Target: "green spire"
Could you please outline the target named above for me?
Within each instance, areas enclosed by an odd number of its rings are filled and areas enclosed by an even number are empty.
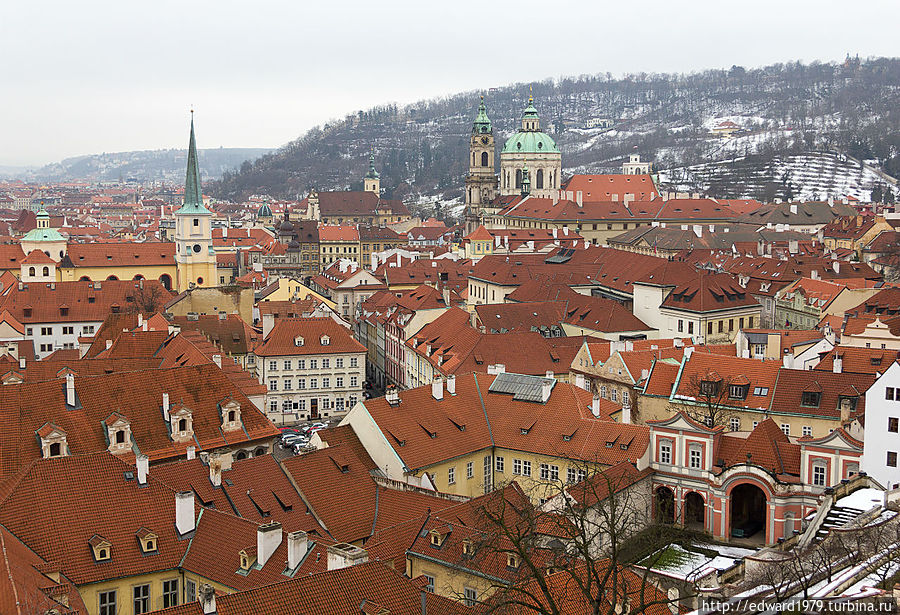
[[[371,153],[369,160],[369,169],[365,177],[367,179],[378,179],[379,175],[375,168],[375,164],[374,153]]]
[[[473,125],[473,134],[488,134],[492,132],[492,127],[491,122],[486,113],[486,109],[483,96],[482,95],[478,110],[478,113]]]
[[[203,204],[201,184],[195,138],[193,118],[193,109],[191,112],[191,123],[184,196],[184,205],[177,211],[180,213],[211,213]]]

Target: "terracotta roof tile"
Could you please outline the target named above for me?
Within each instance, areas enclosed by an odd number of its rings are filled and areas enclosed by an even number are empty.
[[[274,327],[261,345],[256,348],[255,353],[260,356],[268,356],[307,355],[366,352],[366,348],[353,338],[348,329],[340,325],[330,318],[304,318],[278,319]],[[302,346],[296,343],[297,338],[303,338]],[[322,343],[326,338],[328,343]]]

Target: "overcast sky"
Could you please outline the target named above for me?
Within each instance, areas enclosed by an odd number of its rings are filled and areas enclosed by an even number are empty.
[[[846,53],[863,56],[900,56],[896,27],[900,13],[898,0],[836,1],[758,0],[749,2],[691,0],[671,1],[552,0],[515,2],[452,0],[445,2],[266,0],[80,0],[10,0],[0,14],[0,165],[36,165],[82,154],[186,146],[190,106],[194,106],[199,147],[278,147],[316,124],[387,101],[402,103],[463,91],[562,76],[604,72],[680,72],[736,65],[750,67],[792,60],[842,60]]]

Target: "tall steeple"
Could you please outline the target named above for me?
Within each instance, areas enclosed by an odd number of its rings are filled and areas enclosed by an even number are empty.
[[[184,203],[177,213],[199,213],[208,212],[203,203],[201,183],[195,137],[193,117],[193,109],[191,112],[191,123],[185,185],[184,199]]]
[[[476,118],[473,124],[473,134],[488,134],[492,133],[492,124],[487,114],[483,95],[481,98]]]
[[[380,178],[378,173],[375,168],[375,163],[374,152],[371,152],[369,160],[369,169],[364,178],[364,190],[367,192],[371,192],[380,197]]]

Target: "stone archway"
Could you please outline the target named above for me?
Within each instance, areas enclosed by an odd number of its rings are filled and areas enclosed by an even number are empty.
[[[729,520],[729,537],[766,542],[766,531],[768,523],[767,507],[767,498],[765,492],[759,487],[751,483],[740,483],[731,490],[729,504],[730,511]]]
[[[656,520],[658,523],[673,524],[675,520],[675,503],[674,492],[669,487],[663,486],[659,486],[655,491],[655,506]]]
[[[703,496],[695,491],[691,491],[684,496],[684,525],[689,528],[696,529],[705,529],[705,514],[706,508]]]

